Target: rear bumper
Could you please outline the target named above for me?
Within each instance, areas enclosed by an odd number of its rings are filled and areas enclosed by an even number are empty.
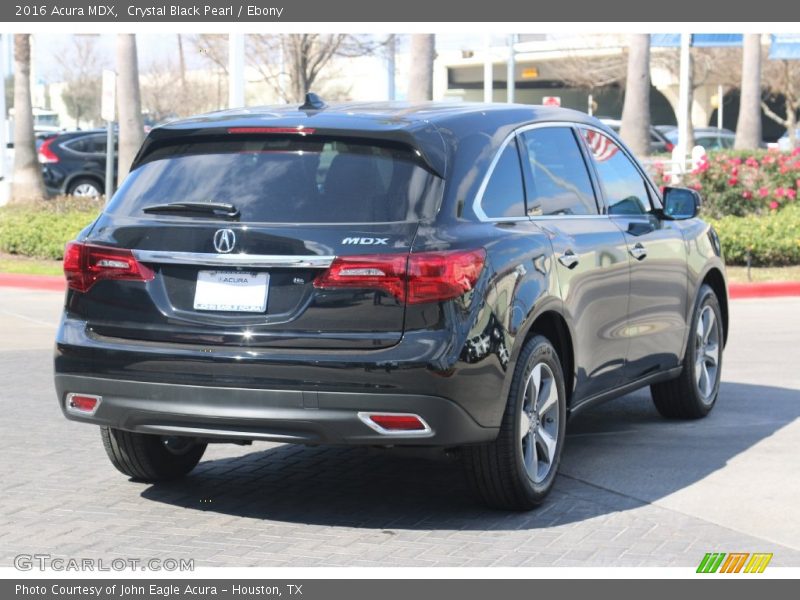
[[[55,383],[61,408],[67,419],[136,432],[166,435],[179,435],[222,440],[257,440],[312,444],[449,446],[486,442],[497,436],[497,429],[481,427],[457,404],[441,397],[411,394],[363,393],[235,388],[128,381],[56,373]],[[383,434],[371,429],[358,416],[358,412],[412,413],[422,417],[431,430],[425,433]],[[82,415],[66,410],[65,400],[68,393],[81,393],[101,396],[102,400],[93,415]]]

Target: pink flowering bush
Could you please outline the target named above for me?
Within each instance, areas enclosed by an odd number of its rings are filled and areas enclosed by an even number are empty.
[[[707,216],[718,218],[727,215],[743,216],[753,214],[767,214],[778,211],[797,202],[800,191],[800,147],[790,153],[774,151],[738,151],[724,150],[711,153],[700,161],[695,169],[684,177],[683,185],[699,191],[704,199],[702,212]],[[652,173],[658,185],[669,185],[668,163],[654,163]]]

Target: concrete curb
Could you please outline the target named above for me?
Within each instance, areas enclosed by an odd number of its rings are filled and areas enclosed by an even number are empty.
[[[795,296],[800,296],[800,281],[783,282],[743,283],[730,283],[729,288],[729,295],[731,299]],[[33,275],[0,273],[0,287],[14,287],[38,290],[59,291],[63,292],[66,288],[66,282],[63,276]]]
[[[800,281],[788,281],[786,282],[737,283],[731,283],[729,286],[729,295],[731,299],[757,298],[772,297],[795,296],[800,296]]]

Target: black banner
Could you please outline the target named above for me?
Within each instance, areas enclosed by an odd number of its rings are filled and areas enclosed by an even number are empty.
[[[0,18],[3,22],[20,23],[69,22],[329,22],[508,22],[516,23],[571,22],[749,22],[781,19],[787,8],[786,0],[762,0],[756,5],[737,3],[698,2],[694,0],[671,0],[667,2],[643,2],[639,0],[607,0],[603,3],[571,0],[557,2],[506,0],[492,0],[488,2],[425,2],[418,0],[406,0],[402,2],[378,2],[370,0],[190,0],[119,2],[98,3],[85,0],[32,1],[13,1],[0,3]]]

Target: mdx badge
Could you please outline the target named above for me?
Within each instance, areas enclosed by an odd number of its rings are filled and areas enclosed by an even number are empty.
[[[366,237],[347,237],[342,240],[342,244],[351,245],[388,245],[388,238]]]

